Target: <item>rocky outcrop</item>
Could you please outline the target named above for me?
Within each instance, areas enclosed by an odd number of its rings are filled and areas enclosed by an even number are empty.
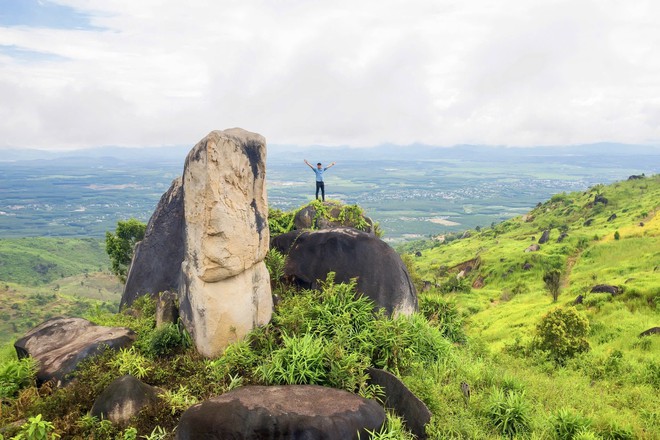
[[[418,310],[417,294],[404,263],[396,252],[382,240],[367,233],[348,228],[337,228],[319,231],[295,231],[280,235],[272,240],[272,247],[286,255],[285,275],[298,285],[307,288],[318,288],[318,280],[325,280],[328,272],[335,272],[335,282],[348,282],[353,278],[357,278],[357,290],[374,301],[377,306],[385,309],[388,314],[410,314]]]
[[[608,199],[605,197],[599,194],[594,197],[594,204],[600,203],[606,205],[609,203]]]
[[[351,227],[359,229],[369,233],[374,234],[374,228],[373,221],[368,217],[363,214],[355,215],[342,215],[342,211],[349,207],[337,203],[329,202],[323,202],[324,209],[322,213],[318,212],[317,207],[313,204],[308,205],[297,211],[294,217],[294,227],[296,230],[311,229],[328,229],[338,227]]]
[[[565,233],[561,233],[557,239],[556,242],[559,243],[563,242],[564,239],[568,237],[568,234],[564,232]]]
[[[550,231],[548,230],[544,230],[538,242],[540,244],[544,244],[544,243],[548,242],[550,235]]]
[[[272,302],[269,275],[263,260],[268,249],[269,235],[267,220],[268,207],[265,186],[266,145],[263,136],[237,128],[223,131],[213,131],[195,146],[187,156],[183,177],[183,192],[185,225],[184,242],[184,260],[181,266],[181,280],[179,288],[179,307],[181,318],[200,352],[206,356],[217,356],[226,346],[242,337],[254,327],[268,323],[272,312]]]
[[[102,393],[96,398],[90,412],[91,415],[96,417],[100,420],[105,419],[120,425],[124,425],[143,408],[155,405],[158,399],[158,389],[143,383],[136,378],[130,375],[124,375],[110,383]]]
[[[161,198],[147,225],[144,238],[136,246],[124,289],[119,308],[129,307],[135,299],[145,294],[155,295],[166,290],[176,291],[178,287],[180,267],[183,260],[183,228],[184,220],[181,178],[177,178],[172,183],[169,189]]]
[[[384,390],[384,396],[383,403],[385,407],[394,410],[395,413],[403,419],[405,424],[409,431],[415,435],[417,439],[422,440],[427,438],[425,427],[431,420],[432,414],[428,408],[404,383],[391,373],[381,369],[369,368],[369,383],[379,385]]]
[[[639,337],[644,337],[653,335],[660,334],[660,327],[652,327],[639,334]]]
[[[340,439],[344,440],[369,438],[368,431],[379,430],[385,420],[385,413],[382,407],[374,401],[369,400],[345,391],[313,385],[292,385],[288,386],[247,386],[239,388],[191,407],[183,413],[176,431],[176,440],[209,439],[261,440],[278,439]]]
[[[533,244],[526,248],[524,252],[534,252],[539,251],[541,247],[540,246],[539,244]]]
[[[133,331],[127,328],[98,326],[82,318],[53,318],[34,328],[14,344],[19,359],[30,356],[38,361],[37,383],[41,384],[51,380],[57,385],[63,385],[71,381],[69,375],[74,371],[80,362],[99,353],[106,348],[117,349],[131,345],[135,339],[135,335]]]
[[[598,284],[600,285],[593,286],[590,291],[590,292],[595,293],[609,293],[614,296],[618,294],[620,290],[619,287],[611,285],[603,284]]]
[[[610,222],[616,219],[617,217],[618,216],[614,213],[612,214],[608,217],[607,221]]]

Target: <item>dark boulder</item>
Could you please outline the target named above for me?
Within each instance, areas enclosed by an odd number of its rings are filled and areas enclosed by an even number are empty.
[[[57,386],[70,382],[70,375],[81,361],[96,355],[106,348],[115,349],[126,347],[132,344],[136,336],[131,329],[120,327],[105,327],[96,325],[82,318],[53,318],[43,323],[31,330],[14,344],[19,359],[30,356],[39,362],[39,370],[36,377],[38,385],[53,380]]]
[[[178,290],[181,265],[184,257],[184,223],[183,194],[181,178],[177,178],[172,183],[168,191],[164,193],[147,225],[144,238],[136,246],[124,289],[119,308],[129,307],[135,299],[146,294],[156,295],[160,292],[168,290],[174,291]]]
[[[335,282],[347,282],[357,277],[357,290],[374,301],[377,306],[385,309],[388,314],[397,313],[410,314],[418,310],[418,305],[416,291],[406,267],[397,253],[386,243],[373,235],[350,228],[336,228],[317,231],[295,231],[277,236],[271,242],[271,246],[286,255],[285,276],[299,286],[306,288],[318,288],[318,280],[325,280],[329,272],[335,272]]]
[[[660,334],[660,327],[652,327],[639,334],[639,337],[652,336],[650,335]]]
[[[583,303],[584,298],[583,295],[578,295],[574,301],[573,302],[574,305],[578,305]]]
[[[583,226],[588,227],[592,225],[594,221],[594,219],[589,219],[584,222]]]
[[[426,292],[430,290],[431,289],[433,285],[431,281],[425,280],[422,283],[422,292]]]
[[[156,326],[159,327],[169,323],[177,323],[179,318],[179,313],[177,305],[177,297],[175,293],[168,291],[164,291],[159,294],[156,304]]]
[[[609,203],[608,199],[603,196],[599,194],[595,196],[594,200],[594,204],[599,203],[606,205]]]
[[[627,180],[635,180],[644,179],[645,177],[645,175],[643,174],[639,175],[633,175],[629,176]]]
[[[382,369],[370,368],[367,370],[370,376],[369,383],[381,386],[384,392],[384,398],[383,403],[385,407],[391,409],[404,420],[406,427],[420,440],[427,438],[425,427],[430,421],[432,414],[426,405],[402,382],[394,375]]]
[[[559,243],[563,242],[564,239],[568,237],[568,234],[566,233],[561,233],[557,240],[557,243]]]
[[[532,269],[533,267],[533,265],[531,263],[527,262],[522,266],[523,270],[528,271]]]
[[[369,438],[368,431],[379,430],[385,421],[385,412],[378,403],[345,391],[313,385],[292,385],[288,386],[244,386],[191,407],[182,414],[176,432],[176,440],[217,439],[249,440],[322,439],[329,440]]]
[[[605,284],[598,284],[600,285],[593,286],[590,291],[590,292],[595,293],[609,293],[613,295],[617,295],[620,291],[619,287]]]
[[[616,219],[617,217],[618,216],[614,213],[609,217],[608,217],[607,221],[610,222]]]
[[[415,256],[418,257],[422,257],[422,253],[420,251],[416,251],[418,252],[415,252]]]
[[[539,244],[543,244],[547,242],[548,242],[550,235],[550,231],[548,230],[544,230],[542,233],[541,237],[538,242]]]
[[[130,375],[124,375],[110,383],[102,393],[96,399],[91,409],[90,414],[100,419],[107,419],[114,423],[122,425],[126,424],[130,418],[138,414],[140,410],[145,407],[155,405],[158,399],[158,391],[157,389],[142,382],[136,378]]]

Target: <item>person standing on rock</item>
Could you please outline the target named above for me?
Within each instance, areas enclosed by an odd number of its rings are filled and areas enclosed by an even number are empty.
[[[305,158],[304,162],[315,172],[316,178],[316,198],[318,201],[319,190],[321,190],[322,200],[325,201],[325,191],[323,178],[323,174],[326,170],[335,165],[335,162],[333,162],[329,165],[327,167],[323,168],[321,163],[319,161],[315,169]]]

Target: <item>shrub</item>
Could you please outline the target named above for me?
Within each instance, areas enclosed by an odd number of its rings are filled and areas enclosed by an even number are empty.
[[[271,358],[257,368],[257,375],[268,384],[322,384],[326,378],[326,374],[324,359],[324,341],[320,338],[315,338],[310,334],[290,337],[284,334],[282,347],[273,352]]]
[[[286,257],[276,249],[272,248],[267,251],[265,259],[266,266],[270,275],[271,285],[274,289],[280,290],[283,288],[283,284],[282,279],[284,278],[285,274],[284,270]]]
[[[36,371],[36,361],[32,358],[28,357],[20,360],[10,360],[0,365],[0,399],[13,398],[21,388],[28,386],[34,382]]]
[[[51,422],[43,420],[41,414],[37,414],[36,416],[29,418],[27,422],[22,425],[18,434],[12,439],[19,440],[41,440],[56,439],[61,438],[59,434],[52,432],[54,430],[54,426]]]
[[[271,236],[275,236],[292,231],[294,228],[294,224],[295,212],[293,211],[285,212],[278,209],[269,209],[268,216],[268,222],[270,234]]]
[[[548,351],[555,362],[562,364],[569,358],[578,353],[590,350],[589,344],[585,338],[589,331],[589,322],[584,316],[580,315],[574,307],[557,308],[544,315],[536,327],[537,339],[537,348]]]
[[[610,421],[603,427],[599,430],[602,436],[603,440],[633,440],[635,437],[633,433],[629,428],[620,426],[615,421]]]
[[[499,388],[494,388],[490,396],[488,404],[487,414],[492,424],[498,432],[502,435],[510,437],[528,432],[531,427],[531,408],[526,400],[523,392],[515,392],[509,391],[505,394],[503,390]]]
[[[561,271],[554,269],[548,271],[544,273],[543,278],[544,283],[546,288],[553,298],[553,302],[557,301],[560,292],[561,284]]]
[[[463,321],[455,304],[448,301],[441,297],[436,297],[426,296],[419,299],[419,307],[420,313],[434,326],[438,328],[443,336],[454,342],[463,342],[467,339],[463,329]]]
[[[197,398],[191,394],[190,390],[185,385],[180,385],[178,390],[174,391],[166,390],[162,393],[158,395],[165,400],[171,409],[172,416],[178,412],[182,412],[192,405],[197,403]]]
[[[172,352],[178,348],[187,348],[193,345],[189,336],[189,335],[176,324],[168,323],[152,331],[147,339],[145,354],[153,358],[170,354]]]
[[[380,430],[367,431],[370,436],[370,440],[414,440],[416,437],[406,430],[402,419],[391,412],[389,410],[386,415],[386,420]]]
[[[132,259],[135,244],[143,239],[147,225],[134,218],[124,221],[119,221],[115,232],[106,232],[106,250],[111,262],[111,271],[120,278],[121,282],[125,282],[128,269]]]
[[[615,230],[614,237],[615,240],[619,240],[620,238],[620,234],[618,230],[616,232]]]
[[[583,432],[588,430],[591,424],[591,420],[577,413],[573,413],[567,409],[562,408],[555,413],[550,417],[551,430],[556,440],[572,440],[576,434]]]
[[[109,362],[109,365],[117,369],[121,375],[128,374],[135,376],[137,378],[143,378],[153,369],[148,359],[139,353],[132,345],[129,349],[120,349],[114,359]]]

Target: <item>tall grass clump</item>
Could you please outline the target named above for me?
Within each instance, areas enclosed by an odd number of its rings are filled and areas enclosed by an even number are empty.
[[[591,420],[578,413],[571,412],[570,410],[563,408],[556,412],[550,417],[551,431],[555,440],[573,440],[578,433],[584,433],[588,431],[591,425]]]
[[[491,393],[488,403],[487,413],[491,423],[498,433],[509,438],[529,432],[532,424],[531,413],[531,406],[526,400],[524,392],[519,392],[507,391],[506,393],[500,388],[494,388]]]
[[[36,361],[32,358],[28,357],[20,360],[10,360],[0,364],[0,401],[9,398],[15,397],[19,390],[34,383],[37,367]]]

